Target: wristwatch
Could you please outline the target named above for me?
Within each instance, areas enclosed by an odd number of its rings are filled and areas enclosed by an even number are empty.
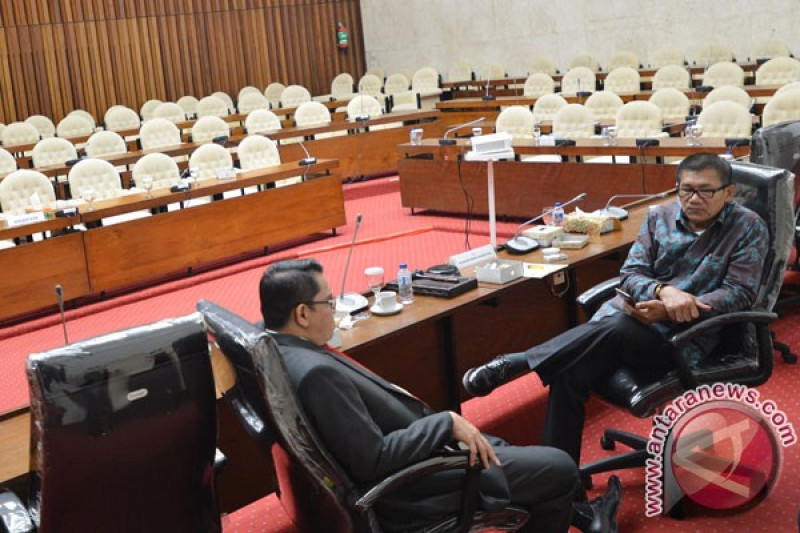
[[[665,284],[661,283],[657,284],[654,290],[654,295],[655,299],[660,300],[660,294],[662,290],[665,286]]]

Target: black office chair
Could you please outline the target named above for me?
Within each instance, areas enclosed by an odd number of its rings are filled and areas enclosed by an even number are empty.
[[[31,390],[31,468],[29,504],[30,519],[40,533],[66,533],[95,531],[217,533],[222,531],[214,486],[216,427],[216,398],[205,327],[199,313],[101,336],[28,357],[27,372]],[[0,498],[14,504],[0,507],[0,514],[13,513],[6,523],[8,531],[25,531],[24,506],[7,491]],[[7,525],[22,524],[19,530]]]
[[[768,223],[770,244],[755,304],[751,310],[720,315],[701,322],[669,339],[674,348],[673,353],[677,369],[664,375],[622,367],[593,389],[605,401],[624,408],[639,418],[651,417],[665,403],[702,384],[729,382],[757,386],[767,381],[773,369],[773,349],[768,325],[778,317],[772,310],[777,299],[792,244],[794,229],[791,200],[794,192],[794,175],[788,171],[745,163],[733,163],[733,181],[737,187],[736,200],[758,213]],[[646,450],[647,438],[615,429],[606,429],[600,444],[606,450],[613,449],[617,441],[633,450],[582,466],[580,470],[585,485],[591,486],[591,475],[626,468],[644,467],[648,454]],[[682,357],[679,347],[706,331],[724,326],[723,341],[716,351],[696,368],[692,368]],[[619,277],[598,285],[579,296],[578,302],[590,316],[612,295],[619,284]]]
[[[460,514],[426,527],[424,532],[439,533],[475,531],[487,528],[515,531],[528,520],[528,512],[510,507],[498,512],[487,513],[477,510],[479,467],[469,467],[467,455],[460,452],[446,453],[411,465],[372,487],[356,487],[321,443],[307,419],[293,390],[276,342],[268,333],[229,311],[211,302],[201,301],[197,305],[222,352],[229,358],[236,372],[238,384],[229,391],[232,404],[248,432],[272,454],[278,479],[280,502],[301,532],[381,532],[380,526],[373,509],[382,497],[410,482],[442,470],[463,469],[466,473]]]

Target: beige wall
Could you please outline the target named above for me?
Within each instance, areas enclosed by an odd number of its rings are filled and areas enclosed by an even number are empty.
[[[388,74],[401,69],[413,70],[426,65],[433,66],[445,75],[450,65],[461,58],[477,66],[490,62],[502,62],[510,74],[522,75],[527,73],[528,60],[537,55],[551,55],[563,69],[574,55],[589,53],[596,56],[603,66],[617,48],[636,52],[645,64],[649,54],[665,46],[679,46],[690,60],[696,59],[697,50],[704,42],[715,41],[731,46],[738,60],[746,59],[755,43],[769,38],[774,29],[774,38],[785,42],[796,55],[800,56],[800,0],[430,0],[361,0],[367,66],[382,66]]]

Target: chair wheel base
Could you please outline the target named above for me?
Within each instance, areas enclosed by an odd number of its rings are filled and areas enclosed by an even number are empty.
[[[603,450],[610,451],[616,449],[616,444],[614,440],[610,438],[606,435],[602,435],[600,438],[600,445]]]

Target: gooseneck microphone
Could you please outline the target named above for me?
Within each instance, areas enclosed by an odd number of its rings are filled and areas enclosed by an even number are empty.
[[[541,219],[545,216],[552,213],[555,208],[551,208],[536,216],[522,223],[516,228],[512,237],[502,246],[508,251],[513,254],[523,254],[528,253],[536,249],[539,245],[536,239],[520,234],[523,228]],[[583,200],[588,194],[583,192],[566,202],[561,203],[560,207],[564,207]]]
[[[608,217],[616,218],[620,220],[625,220],[628,216],[628,211],[622,208],[611,205],[614,200],[621,198],[642,198],[643,200],[658,199],[667,197],[673,191],[664,191],[664,192],[653,194],[617,194],[610,197],[604,208],[595,211],[595,214]]]
[[[306,157],[299,161],[299,165],[303,166],[307,166],[312,165],[317,163],[317,157],[312,157],[302,141],[298,141],[298,143],[301,147]]]
[[[350,263],[356,240],[362,219],[362,214],[358,213],[356,218],[354,231],[347,257],[346,263],[341,282],[339,294],[337,301],[337,310],[345,311],[349,313],[365,308],[367,301],[362,295],[355,293],[345,293],[344,290],[346,281],[348,274]]]
[[[487,70],[485,93],[482,97],[482,100],[487,101],[495,100],[496,98],[494,95],[490,94],[491,71],[491,67],[488,67]]]
[[[456,144],[456,140],[447,138],[449,134],[457,130],[477,124],[485,119],[485,117],[480,117],[480,118],[455,126],[447,130],[444,134],[443,138],[439,139],[439,145],[452,145]]]
[[[60,314],[62,325],[63,333],[65,344],[69,344],[65,315],[64,309],[64,305],[63,290],[61,284],[55,285],[55,290],[59,307]]]

